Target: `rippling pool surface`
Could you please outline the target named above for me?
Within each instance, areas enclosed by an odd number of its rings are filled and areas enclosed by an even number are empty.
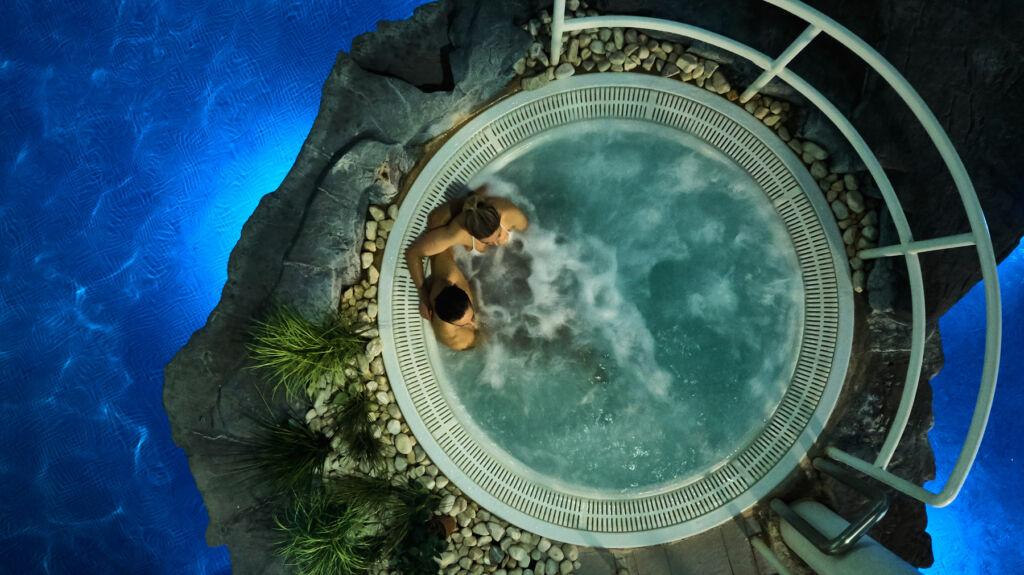
[[[347,49],[355,35],[372,29],[378,19],[406,19],[423,0],[235,2],[7,2],[0,23],[0,324],[0,487],[0,574],[198,574],[231,572],[226,548],[206,546],[207,514],[182,451],[173,444],[161,400],[163,367],[205,321],[221,295],[230,250],[260,198],[277,187],[295,159],[318,111],[321,87],[339,50]]]
[[[547,131],[498,158],[478,177],[520,205],[531,219],[531,228],[492,255],[459,254],[459,262],[474,285],[486,339],[481,348],[465,353],[446,352],[443,383],[462,420],[470,419],[492,441],[491,449],[506,452],[530,472],[577,492],[649,490],[700,476],[751,442],[781,400],[793,370],[801,338],[802,288],[797,260],[784,225],[759,187],[741,168],[699,140],[666,127],[640,121],[604,120],[577,123]]]

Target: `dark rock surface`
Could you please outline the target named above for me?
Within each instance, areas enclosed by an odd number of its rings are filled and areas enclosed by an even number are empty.
[[[452,47],[448,33],[448,25],[451,14],[451,1],[442,0],[416,7],[412,19],[394,22],[384,21],[379,23],[376,33],[361,35],[353,41],[350,52],[352,59],[362,68],[371,72],[400,79],[424,91],[450,90],[454,87],[448,57]]]
[[[357,55],[340,53],[324,86],[319,113],[295,163],[278,190],[264,197],[246,224],[229,260],[228,279],[217,307],[165,370],[164,405],[171,422],[173,439],[185,452],[211,518],[206,540],[212,546],[228,544],[234,574],[273,574],[289,572],[273,551],[272,515],[278,510],[279,498],[231,473],[239,448],[238,440],[251,431],[253,418],[266,412],[257,388],[270,398],[270,387],[246,367],[245,342],[251,319],[258,316],[271,297],[316,318],[337,308],[341,287],[358,279],[361,232],[368,202],[383,203],[393,198],[424,143],[451,127],[455,121],[494,97],[513,77],[512,64],[529,45],[529,36],[517,27],[512,15],[528,13],[513,3],[445,2],[420,8],[410,23],[382,24],[380,32],[359,37],[353,45]],[[451,78],[451,90],[430,92],[425,89],[444,87],[446,74]],[[280,397],[271,403],[278,410],[287,409]],[[384,53],[377,49],[384,44],[392,47]]]
[[[185,450],[211,518],[206,540],[212,545],[228,544],[235,574],[287,572],[271,549],[275,494],[244,485],[228,471],[238,443],[251,427],[251,418],[266,410],[254,389],[269,390],[246,366],[245,333],[272,296],[314,317],[336,308],[341,287],[357,279],[360,232],[367,203],[384,202],[393,197],[424,144],[497,94],[513,78],[512,65],[528,47],[531,39],[516,26],[541,7],[535,0],[496,2],[445,0],[418,8],[412,21],[381,24],[378,31],[355,39],[351,55],[340,53],[323,89],[320,112],[296,162],[279,189],[261,200],[231,255],[228,280],[217,308],[166,368],[164,398],[175,442]],[[1008,0],[965,6],[946,0],[870,0],[866,3],[819,0],[814,5],[865,38],[904,73],[933,108],[963,158],[987,213],[997,254],[1004,257],[1016,245],[1024,228],[1024,189],[1011,175],[1024,127],[1020,103],[1021,48],[1015,40],[1022,16]],[[950,180],[922,148],[921,135],[908,126],[908,115],[856,60],[821,37],[825,50],[800,56],[794,68],[811,82],[835,85],[827,93],[875,145],[907,208],[916,237],[926,238],[966,229]],[[849,379],[848,401],[864,401],[870,417],[848,409],[830,438],[870,458],[901,391],[909,337],[901,318],[910,310],[898,261],[890,274],[872,274],[870,291],[875,312],[866,323],[865,356]],[[776,55],[804,28],[801,22],[760,1],[663,3],[652,0],[598,0],[597,9],[676,18],[744,39],[766,54]],[[931,424],[929,379],[941,365],[941,347],[933,331],[914,416],[891,468],[905,478],[922,482],[934,473],[926,432]],[[969,249],[924,258],[929,309],[933,319],[957,300],[978,278]],[[923,506],[898,497],[888,518],[872,535],[917,566],[931,562]],[[856,160],[843,150],[832,129],[811,114],[801,136],[822,142],[833,152],[833,161],[856,167]],[[860,503],[841,489],[826,485],[826,500],[847,517],[853,517]],[[751,79],[757,71],[736,61],[736,73]]]
[[[836,417],[820,441],[837,447],[867,461],[873,461],[884,441],[902,394],[910,353],[910,326],[888,313],[869,311],[863,323],[863,344],[848,376]],[[927,434],[934,423],[929,380],[939,372],[943,362],[942,347],[937,325],[931,324],[927,328],[924,360],[916,399],[908,426],[888,468],[898,476],[920,485],[935,478],[935,465]],[[891,507],[885,518],[868,534],[911,564],[921,567],[930,566],[933,561],[930,536],[926,533],[927,519],[924,505],[909,497],[890,491]],[[843,517],[851,520],[863,516],[870,504],[864,497],[832,479],[822,476],[819,499]]]

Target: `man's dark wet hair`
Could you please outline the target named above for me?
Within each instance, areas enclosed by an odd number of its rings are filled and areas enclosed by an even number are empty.
[[[467,293],[460,288],[454,285],[449,285],[440,291],[434,301],[434,311],[441,320],[450,323],[457,321],[464,315],[471,304]]]

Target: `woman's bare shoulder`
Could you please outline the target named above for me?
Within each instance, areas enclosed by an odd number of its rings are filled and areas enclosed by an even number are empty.
[[[453,221],[444,226],[438,227],[425,232],[415,241],[410,245],[409,250],[414,250],[424,256],[432,256],[456,245],[460,245],[464,246],[469,244],[468,233]]]
[[[521,230],[525,230],[529,225],[528,220],[523,212],[518,206],[508,199],[495,197],[492,202],[495,208],[510,227],[510,229]]]
[[[511,201],[506,198],[502,196],[496,196],[486,195],[485,200],[497,209],[501,209],[510,206],[514,205]]]

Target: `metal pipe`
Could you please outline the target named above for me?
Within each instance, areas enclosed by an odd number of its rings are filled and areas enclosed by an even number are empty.
[[[921,575],[917,570],[868,536],[863,537],[854,548],[843,556],[829,555],[823,553],[811,544],[809,540],[788,521],[782,520],[779,525],[782,538],[785,544],[791,549],[816,573],[823,575]],[[828,534],[838,533],[847,527],[847,522],[823,505],[814,501],[805,500],[792,504],[792,511],[816,529]]]
[[[849,524],[840,532],[830,538],[791,509],[786,503],[779,499],[773,499],[770,504],[771,509],[792,526],[818,550],[827,555],[844,555],[876,524],[885,516],[889,507],[889,499],[886,493],[872,484],[868,484],[842,468],[827,460],[815,458],[812,463],[816,469],[834,478],[849,487],[859,492],[873,502],[871,508],[857,521]]]
[[[791,572],[781,561],[760,537],[755,536],[749,539],[751,545],[779,575],[792,575]]]
[[[827,447],[825,452],[828,456],[905,494],[933,506],[942,507],[936,504],[939,500],[937,495],[911,482],[897,476],[885,470],[875,466],[857,457],[835,447]]]
[[[764,0],[818,27],[839,41],[873,68],[901,97],[924,128],[943,159],[953,178],[969,220],[980,262],[986,301],[986,337],[984,362],[978,398],[967,435],[951,474],[942,490],[929,499],[930,504],[939,507],[947,505],[956,497],[972,466],[987,424],[994,396],[998,371],[1001,340],[1001,308],[997,269],[991,240],[981,207],[972,183],[958,154],[932,112],[905,78],[875,50],[860,38],[819,11],[795,0]],[[901,243],[909,242],[901,238]]]
[[[562,35],[564,30],[565,18],[565,0],[554,0],[551,28],[551,34],[550,51],[551,53],[550,62],[552,66],[558,66],[562,43]]]
[[[884,445],[875,463],[883,467],[888,464],[893,452],[905,429],[916,394],[922,366],[925,338],[925,307],[923,281],[919,259],[916,253],[905,254],[911,292],[912,312],[911,351],[900,404]],[[863,160],[884,198],[901,244],[911,243],[913,239],[906,216],[891,184],[880,163],[863,138],[848,119],[827,99],[820,92],[790,70],[780,70],[779,76],[820,109],[836,126]]]
[[[760,74],[758,78],[742,93],[739,99],[740,103],[746,103],[755,95],[773,78],[783,69],[819,34],[821,30],[812,24],[807,27],[772,63],[770,67]]]
[[[910,253],[920,253],[975,245],[973,233],[965,233],[955,235],[916,241],[906,244],[898,244],[861,250],[856,256],[863,260],[904,255]]]

